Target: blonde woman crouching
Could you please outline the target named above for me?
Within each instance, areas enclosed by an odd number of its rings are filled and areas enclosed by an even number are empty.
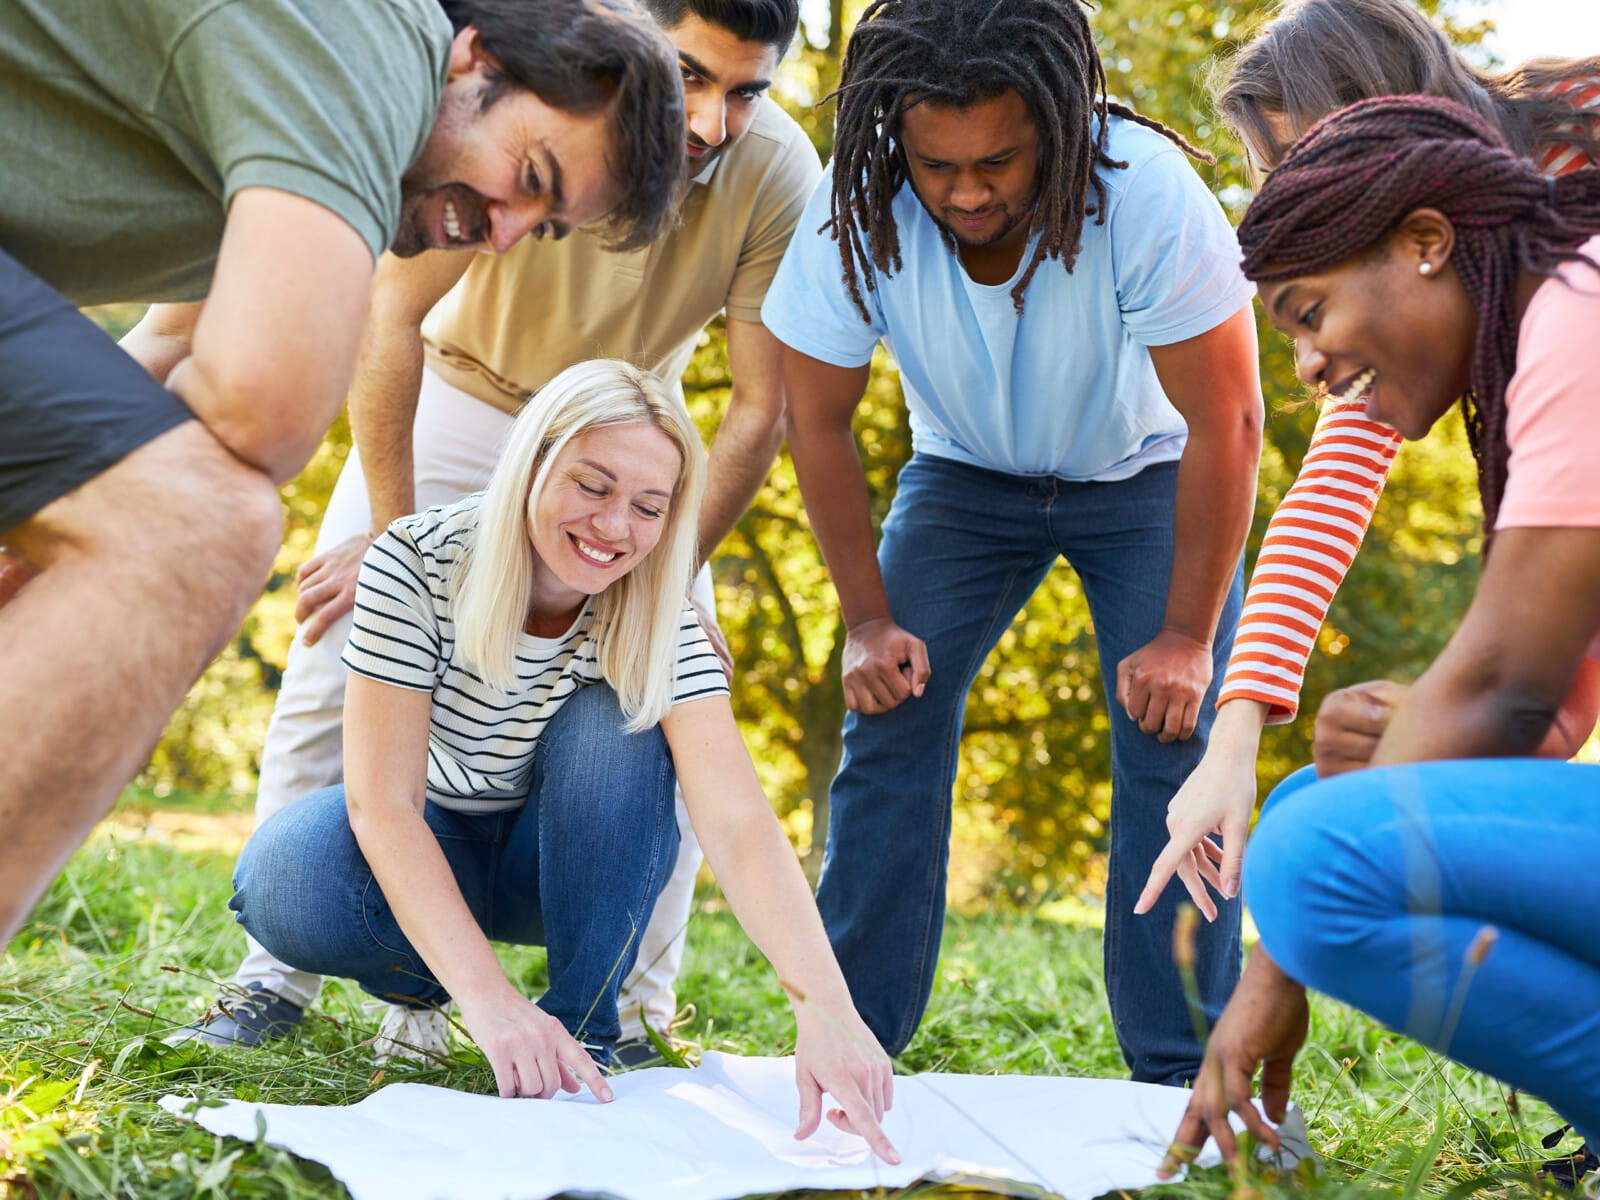
[[[441,1008],[453,998],[505,1096],[548,1096],[586,1084],[601,1101],[612,1095],[600,1071],[618,1037],[617,992],[676,854],[675,782],[736,917],[798,995],[796,1065],[802,1137],[817,1128],[822,1090],[840,1105],[829,1117],[896,1161],[878,1123],[891,1102],[891,1066],[855,1011],[797,862],[765,799],[736,726],[720,666],[687,602],[705,469],[700,439],[680,401],[654,376],[609,359],[576,365],[549,382],[519,416],[486,492],[397,521],[374,543],[362,566],[347,662],[345,785],[310,794],[266,822],[246,846],[235,877],[237,920],[270,951],[298,969],[355,979],[365,991],[395,1004],[380,1042],[442,1050],[447,1029]],[[489,941],[547,945],[550,987],[536,1005],[506,979]]]

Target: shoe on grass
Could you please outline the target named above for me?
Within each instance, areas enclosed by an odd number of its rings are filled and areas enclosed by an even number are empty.
[[[229,1049],[252,1049],[268,1041],[284,1038],[303,1021],[305,1008],[280,996],[257,982],[252,982],[242,994],[236,990],[218,997],[214,1006],[202,1020],[179,1030],[165,1039],[165,1044],[174,1047],[194,1043]]]
[[[402,1060],[433,1066],[442,1065],[449,1060],[449,1021],[445,1012],[437,1008],[414,1008],[393,1004],[384,1004],[385,1012],[377,1035],[372,1042],[375,1063],[382,1064]]]
[[[610,1065],[613,1070],[623,1071],[655,1066],[667,1065],[666,1060],[660,1052],[648,1038],[642,1037],[618,1042],[613,1049]]]

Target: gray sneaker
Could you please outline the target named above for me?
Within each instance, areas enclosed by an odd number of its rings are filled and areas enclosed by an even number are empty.
[[[247,1049],[256,1047],[267,1041],[284,1038],[300,1024],[304,1016],[304,1008],[254,982],[241,994],[236,988],[219,997],[205,1018],[176,1032],[164,1040],[169,1047],[195,1043],[230,1049]]]

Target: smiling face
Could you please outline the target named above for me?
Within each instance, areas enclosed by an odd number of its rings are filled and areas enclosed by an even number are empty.
[[[531,618],[554,619],[562,626],[571,621],[587,597],[598,594],[638,565],[660,541],[683,465],[677,445],[655,424],[639,422],[593,428],[571,438],[557,457],[540,494],[530,498],[526,528],[536,556]]]
[[[677,51],[682,72],[690,172],[695,174],[738,142],[756,113],[761,96],[768,90],[779,58],[777,45],[740,39],[735,34],[690,12],[666,33]]]
[[[607,111],[579,114],[547,105],[534,93],[500,78],[496,62],[483,49],[475,31],[469,27],[457,35],[438,116],[421,153],[402,177],[400,224],[391,251],[404,258],[435,248],[473,248],[503,252],[528,234],[559,239],[576,227],[602,219],[617,205],[621,192],[608,164],[613,138]]]
[[[1366,395],[1366,416],[1395,428],[1405,439],[1420,439],[1467,390],[1478,316],[1449,258],[1454,233],[1443,218],[1426,210],[1413,216],[1381,246],[1327,270],[1261,285],[1260,297],[1273,324],[1295,340],[1297,375],[1311,387],[1324,386],[1332,396]]]
[[[996,252],[1014,250],[1020,262],[1038,193],[1039,139],[1037,127],[1019,93],[1011,90],[963,109],[931,103],[913,104],[901,117],[900,142],[911,184],[925,208],[962,247]]]

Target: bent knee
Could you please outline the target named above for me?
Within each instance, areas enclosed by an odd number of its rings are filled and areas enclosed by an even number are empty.
[[[1300,982],[1325,991],[1366,951],[1373,930],[1405,906],[1404,886],[1384,860],[1387,849],[1346,776],[1337,780],[1311,785],[1283,798],[1262,816],[1250,843],[1244,867],[1244,896],[1265,947],[1279,965]]]

